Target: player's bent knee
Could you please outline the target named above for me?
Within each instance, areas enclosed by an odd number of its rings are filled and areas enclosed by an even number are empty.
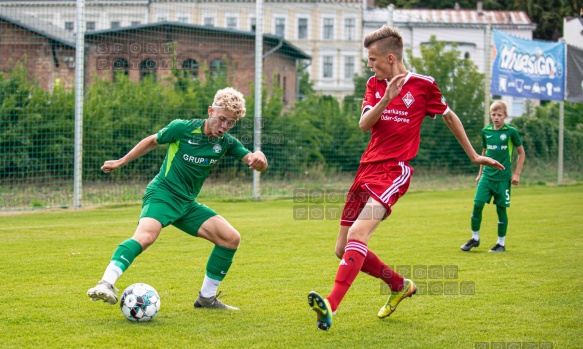
[[[241,238],[239,233],[235,230],[226,238],[226,246],[223,247],[234,248],[238,248]]]

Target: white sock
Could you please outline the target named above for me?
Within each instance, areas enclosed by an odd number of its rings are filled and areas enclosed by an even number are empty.
[[[215,296],[219,285],[220,285],[221,281],[212,279],[205,275],[205,276],[201,289],[200,294],[201,296],[206,298],[210,297]]]
[[[102,279],[112,285],[114,285],[116,281],[121,275],[123,272],[120,268],[113,263],[110,263],[107,267],[102,278]]]
[[[505,238],[506,236],[502,237],[498,237],[498,244],[502,246],[505,246]]]
[[[479,241],[479,236],[480,232],[478,231],[472,231],[472,235],[474,240]]]

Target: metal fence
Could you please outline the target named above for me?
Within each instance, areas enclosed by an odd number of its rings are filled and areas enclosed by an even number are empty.
[[[243,92],[247,100],[247,116],[230,131],[251,150],[261,149],[268,157],[270,169],[259,176],[234,159],[224,158],[215,166],[199,197],[240,199],[290,197],[308,190],[347,191],[369,137],[357,128],[364,81],[369,77],[364,64],[363,35],[376,24],[361,1],[271,2],[177,2],[128,0],[112,2],[0,1],[0,211],[140,202],[145,186],[158,172],[167,148],[161,146],[110,176],[99,170],[104,161],[121,157],[143,138],[156,132],[175,119],[204,118],[216,90],[230,85]],[[427,64],[419,67],[408,61],[410,69],[425,69],[435,77],[450,105],[463,121],[471,141],[479,151],[485,108],[484,77],[475,61],[484,61],[485,48],[474,47],[471,56],[454,42],[459,42],[456,31],[444,31],[430,47],[472,76],[460,85],[455,73]],[[477,171],[442,121],[429,119],[423,125],[420,153],[412,165],[417,169],[413,187],[430,189],[470,186]],[[536,125],[523,122],[520,131],[527,131],[527,156],[536,150],[537,158],[529,158],[523,177],[532,183],[556,181],[557,149],[551,116],[550,129],[541,134]],[[578,135],[571,135],[565,172],[565,181],[579,180],[582,165]],[[421,55],[419,48],[406,43],[410,58]],[[485,33],[486,27],[475,23],[475,27]],[[525,114],[536,114],[526,107]]]

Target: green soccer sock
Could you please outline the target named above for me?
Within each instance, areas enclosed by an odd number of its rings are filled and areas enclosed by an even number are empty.
[[[112,263],[121,269],[123,273],[131,264],[134,260],[142,251],[142,246],[137,241],[132,239],[128,239],[120,244],[114,252],[111,259],[110,263]]]
[[[482,213],[485,203],[483,202],[475,201],[472,213],[471,220],[471,230],[474,232],[478,232],[480,229],[481,224],[482,220]]]
[[[210,278],[221,282],[226,275],[232,263],[234,255],[238,249],[233,249],[216,245],[209,257],[206,268],[206,275]]]
[[[507,232],[508,224],[508,218],[506,210],[506,207],[496,206],[496,209],[498,217],[498,237],[505,237]]]

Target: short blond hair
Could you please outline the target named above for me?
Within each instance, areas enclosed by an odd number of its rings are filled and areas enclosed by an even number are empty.
[[[490,107],[490,112],[497,110],[501,110],[505,116],[508,116],[508,108],[507,103],[501,100],[497,100],[492,103]]]
[[[384,25],[377,30],[366,35],[364,39],[364,46],[367,50],[372,44],[378,43],[376,47],[382,54],[387,54],[389,53],[394,54],[399,61],[402,61],[403,47],[403,40],[402,36],[400,32],[396,27],[392,27]]]
[[[237,90],[231,87],[228,87],[217,91],[214,97],[213,103],[213,107],[219,107],[234,113],[237,119],[243,118],[246,113],[245,100],[243,94]]]

